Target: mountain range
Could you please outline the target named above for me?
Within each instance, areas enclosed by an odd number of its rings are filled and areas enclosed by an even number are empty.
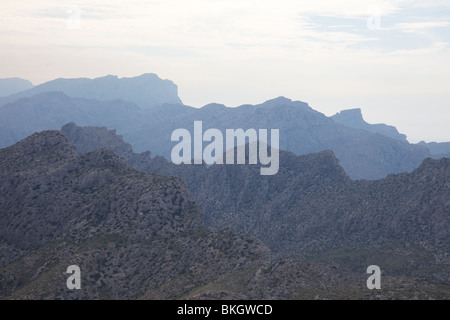
[[[151,73],[133,78],[104,77],[93,79],[58,79],[36,86],[19,79],[3,80],[6,95],[0,98],[0,299],[450,299],[450,234],[450,143],[421,142],[413,145],[394,126],[366,123],[360,109],[343,110],[330,118],[315,110],[306,103],[279,97],[257,105],[243,105],[232,109],[215,102],[198,109],[183,105],[174,84]],[[189,130],[192,136],[194,121],[202,121],[203,129],[279,129],[279,171],[273,176],[260,175],[261,165],[201,164],[175,164],[170,161],[171,150],[177,142],[171,141],[172,131],[180,128]],[[368,265],[379,265],[382,271],[382,290],[367,290]],[[81,291],[66,288],[67,268],[72,264],[81,268]],[[246,143],[246,164],[249,159],[249,147]],[[260,141],[258,148],[270,148]]]
[[[109,75],[102,77],[92,79],[86,78],[67,79],[63,78],[52,80],[13,94],[0,98],[0,105],[26,97],[30,97],[43,92],[62,92],[70,97],[91,99],[100,101],[107,100],[121,100],[132,101],[137,104],[140,108],[145,109],[154,107],[164,103],[182,104],[178,94],[178,88],[172,81],[160,79],[156,74],[150,73],[146,73],[136,77],[126,78],[119,78],[113,75]]]
[[[389,265],[394,261],[391,272],[410,275],[424,273],[433,278],[450,281],[448,253],[450,240],[449,234],[450,190],[450,159],[435,160],[428,157],[414,172],[395,175],[376,181],[353,181],[346,174],[331,150],[303,156],[297,156],[290,152],[280,151],[280,170],[275,176],[260,176],[258,165],[214,165],[209,167],[200,165],[174,165],[162,157],[152,157],[150,152],[134,153],[131,146],[112,130],[91,127],[81,128],[70,122],[60,130],[76,145],[77,150],[81,153],[103,147],[110,147],[133,167],[141,171],[181,177],[187,182],[191,196],[203,213],[206,226],[215,231],[230,227],[236,232],[247,232],[260,239],[268,246],[274,258],[294,256],[309,259],[344,254],[338,259],[346,259],[351,255],[353,260],[349,262],[348,268],[362,268],[354,261],[362,254],[358,263],[365,261],[368,250],[372,256]],[[408,255],[416,257],[414,268],[410,270],[407,263]],[[435,265],[429,261],[440,261]]]
[[[234,108],[228,108],[222,105],[212,104],[197,109],[180,104],[164,104],[148,109],[142,109],[135,102],[122,100],[94,100],[83,98],[73,98],[61,92],[46,92],[0,105],[0,147],[6,147],[35,132],[50,129],[58,129],[65,124],[72,121],[84,126],[103,126],[116,129],[139,153],[150,149],[153,154],[163,156],[170,159],[171,150],[175,144],[169,140],[174,129],[183,128],[192,131],[194,121],[201,120],[205,129],[216,128],[220,130],[241,128],[245,130],[249,128],[262,129],[280,129],[280,148],[300,155],[327,150],[332,150],[349,176],[354,179],[380,179],[392,173],[410,172],[431,154],[426,146],[416,145],[378,133],[370,132],[364,129],[345,126],[314,110],[306,103],[281,97],[271,100],[259,105],[245,105]]]
[[[365,288],[365,269],[354,271],[345,262],[335,258],[318,261],[290,257],[271,259],[271,250],[248,232],[235,232],[228,228],[213,232],[203,224],[203,216],[191,198],[186,184],[182,179],[138,171],[132,168],[110,148],[100,148],[80,154],[66,136],[57,131],[46,131],[32,135],[12,146],[0,150],[0,208],[3,216],[0,222],[0,298],[6,299],[280,299],[448,299],[449,287],[448,281],[424,277],[398,275],[387,268],[383,277],[383,290],[370,291]],[[74,264],[80,266],[82,278],[82,290],[71,290],[66,287],[67,267]],[[96,131],[120,140],[114,133],[103,128],[78,128],[71,124],[64,129],[70,129],[81,138]],[[334,170],[335,165],[320,158],[331,159],[331,154],[318,155],[316,166],[322,167],[319,171]],[[447,171],[448,165],[443,161],[432,163],[431,167]],[[407,254],[403,263],[412,263],[418,256]],[[96,142],[106,141],[99,135]]]
[[[3,78],[1,79],[0,80],[0,97],[4,97],[7,96],[27,90],[33,87],[33,84],[29,81],[24,79],[18,78]]]
[[[392,138],[397,139],[403,142],[408,143],[406,135],[399,133],[395,127],[384,124],[369,124],[363,119],[362,112],[360,108],[355,108],[341,111],[331,117],[334,121],[344,125],[344,126],[357,129],[360,129],[374,133],[378,133]]]

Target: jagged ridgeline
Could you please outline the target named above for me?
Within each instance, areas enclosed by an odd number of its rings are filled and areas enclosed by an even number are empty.
[[[72,144],[66,136],[56,130],[36,133],[14,145],[0,150],[0,298],[5,299],[76,299],[112,298],[129,299],[145,298],[246,299],[265,299],[378,298],[399,299],[448,297],[449,287],[445,279],[437,280],[419,276],[406,277],[388,271],[383,278],[383,291],[370,291],[365,286],[365,268],[356,272],[346,265],[335,252],[335,258],[317,261],[293,258],[269,259],[270,249],[249,232],[238,233],[229,228],[211,232],[203,223],[204,217],[191,198],[185,181],[180,178],[142,172],[132,168],[109,148],[88,146],[84,150]],[[115,143],[112,148],[121,152],[126,161],[133,158],[141,165],[153,165],[144,162],[151,158],[148,153],[142,158],[126,146],[120,146],[121,139],[105,128],[89,128],[86,132],[72,124],[64,128],[77,135],[81,141],[86,135],[98,131],[97,143],[102,145],[102,136],[109,136]],[[330,152],[310,156],[319,162],[319,168],[310,175],[311,179],[322,172],[336,172],[328,179],[345,184],[351,183]],[[66,268],[71,265],[78,265],[81,270],[81,290],[71,290],[66,287]],[[425,163],[423,170],[448,170],[447,162]],[[206,170],[233,170],[234,166],[212,167]],[[157,158],[162,169],[167,168],[163,163],[165,159]],[[218,212],[222,212],[225,202],[217,207]],[[304,180],[309,181],[308,175],[303,171]],[[192,166],[203,172],[202,166]],[[225,190],[225,201],[230,191]],[[235,217],[239,218],[240,213],[237,209]],[[211,213],[209,219],[216,219]]]
[[[138,298],[143,296],[156,297],[178,297],[192,290],[192,286],[210,282],[225,274],[252,267],[267,256],[267,251],[258,240],[246,235],[235,235],[229,232],[212,233],[203,226],[202,215],[190,199],[185,182],[179,178],[144,173],[128,168],[124,161],[108,149],[99,149],[80,156],[76,154],[74,146],[59,131],[47,131],[33,135],[13,146],[0,151],[0,204],[2,216],[0,222],[1,249],[0,294],[2,298]],[[70,291],[65,287],[66,269],[71,264],[79,265],[83,274],[83,290]],[[174,287],[162,289],[163,285]]]
[[[36,86],[23,79],[3,79],[0,88],[0,139],[0,179],[0,299],[94,299],[98,298],[127,299],[323,299],[450,299],[449,249],[450,175],[450,143],[411,143],[393,126],[365,123],[360,109],[344,110],[330,118],[314,110],[306,103],[281,97],[256,105],[243,105],[235,108],[213,103],[200,108],[193,108],[182,104],[175,84],[150,73],[132,78],[104,77],[93,79],[58,79]],[[170,135],[179,127],[195,136],[195,123],[201,123],[203,130],[250,129],[279,130],[279,170],[272,176],[261,176],[260,165],[175,165],[169,161],[174,144]],[[380,265],[383,277],[381,290],[368,290],[366,269],[370,265]],[[73,265],[81,267],[81,291],[67,288],[67,267]]]
[[[280,129],[280,148],[301,155],[328,150],[332,150],[349,176],[354,179],[376,179],[383,178],[392,173],[410,172],[419,166],[422,160],[431,155],[426,145],[409,144],[401,135],[388,136],[390,132],[397,130],[386,126],[372,126],[359,122],[353,126],[347,122],[340,123],[314,110],[306,103],[281,97],[256,105],[245,105],[234,108],[230,108],[217,104],[210,104],[200,108],[194,108],[181,104],[174,84],[156,77],[142,76],[141,77],[120,79],[109,77],[94,79],[58,79],[4,98],[0,98],[0,147],[8,146],[35,132],[52,129],[59,129],[65,124],[72,121],[83,126],[104,126],[116,130],[139,152],[150,151],[154,154],[170,159],[172,147],[170,140],[173,131],[181,127],[192,132],[194,121],[202,121],[204,129],[215,128],[222,131],[226,129]]]
[[[356,271],[376,262],[383,265],[388,274],[411,277],[415,276],[445,282],[449,281],[449,263],[447,255],[449,247],[449,215],[450,209],[448,201],[450,174],[450,159],[435,160],[426,159],[419,168],[409,174],[392,175],[379,181],[353,181],[348,177],[331,150],[299,157],[286,151],[280,151],[280,170],[275,176],[263,177],[258,174],[258,166],[244,166],[216,165],[209,167],[198,165],[175,165],[160,157],[151,158],[150,152],[138,154],[111,129],[89,127],[83,128],[71,123],[61,129],[76,145],[80,152],[110,145],[132,166],[140,170],[182,177],[187,181],[191,196],[204,214],[206,225],[214,230],[230,227],[237,232],[248,232],[262,240],[271,250],[272,257],[279,258],[294,256],[311,261],[339,262]]]
[[[237,232],[249,232],[262,240],[271,250],[275,257],[293,256],[315,257],[348,248],[376,248],[379,259],[389,259],[389,254],[381,258],[383,251],[394,253],[396,248],[400,248],[402,259],[406,259],[406,251],[422,252],[421,269],[416,265],[410,268],[427,274],[428,256],[436,254],[436,261],[447,261],[450,222],[449,217],[450,207],[448,202],[450,174],[450,159],[445,158],[440,160],[426,159],[419,168],[408,174],[391,175],[384,179],[373,181],[354,181],[348,177],[332,151],[327,151],[301,156],[280,150],[280,170],[276,175],[268,177],[258,175],[258,165],[214,165],[210,167],[199,165],[175,165],[161,157],[151,158],[150,152],[134,153],[130,145],[113,131],[105,128],[80,127],[71,122],[61,129],[75,144],[80,152],[110,145],[118,153],[132,166],[138,170],[182,177],[187,181],[190,193],[203,213],[208,227],[217,230],[230,226]],[[441,265],[436,275],[445,270],[448,265]],[[444,278],[448,278],[448,272],[444,272]]]

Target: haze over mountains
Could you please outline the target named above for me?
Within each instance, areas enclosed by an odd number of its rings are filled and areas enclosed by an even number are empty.
[[[67,79],[62,78],[49,81],[26,90],[1,98],[0,99],[0,105],[25,97],[30,97],[37,94],[45,92],[62,92],[68,96],[76,98],[82,98],[98,100],[123,100],[132,101],[137,104],[140,108],[145,109],[154,107],[164,103],[182,104],[178,96],[178,88],[172,81],[160,79],[156,74],[146,73],[137,77],[127,78],[118,78],[117,76],[109,75],[103,77],[92,79],[85,78]],[[2,94],[0,97],[6,95]]]
[[[450,299],[450,183],[450,143],[410,143],[394,126],[365,123],[360,109],[344,110],[330,118],[314,110],[307,103],[279,97],[257,105],[243,105],[235,108],[213,103],[197,109],[182,104],[175,85],[152,74],[145,74],[136,78],[58,79],[32,88],[24,81],[4,92],[25,89],[0,99],[0,299]],[[279,172],[272,176],[260,176],[260,165],[176,165],[170,162],[170,153],[176,142],[170,141],[173,130],[183,128],[193,133],[193,123],[200,120],[205,129],[280,129]],[[83,290],[69,290],[66,286],[66,268],[73,264],[81,266]],[[375,263],[383,271],[382,290],[368,290],[366,268]]]
[[[0,79],[0,97],[4,97],[29,89],[33,87],[33,85],[30,81],[19,78],[2,78],[4,79]]]
[[[192,290],[192,285],[210,282],[222,275],[250,267],[263,261],[268,252],[258,240],[247,235],[234,235],[229,232],[213,233],[203,227],[202,216],[189,197],[185,183],[181,179],[137,172],[127,167],[125,163],[109,149],[100,149],[79,157],[66,137],[56,131],[46,131],[31,136],[12,147],[0,150],[0,205],[2,216],[0,223],[1,247],[0,298],[42,299],[71,298],[136,298],[148,295],[152,297],[177,297]],[[64,274],[68,264],[77,263],[83,271],[83,290],[71,291],[65,287]],[[173,281],[173,290],[166,287]]]
[[[406,143],[408,142],[406,135],[399,133],[395,127],[384,124],[370,124],[366,122],[363,118],[362,113],[360,108],[351,109],[343,110],[332,116],[331,118],[335,121],[345,126],[358,129],[362,129],[374,133],[378,133],[389,137],[394,138]]]
[[[235,108],[228,108],[222,105],[211,104],[198,109],[182,105],[176,93],[176,86],[168,80],[160,80],[156,75],[145,74],[135,78],[120,78],[110,76],[94,79],[57,79],[5,98],[0,98],[0,147],[8,146],[35,132],[48,129],[59,129],[65,124],[72,121],[84,126],[104,126],[115,129],[139,152],[151,150],[154,155],[161,155],[169,158],[174,143],[170,143],[170,135],[177,127],[192,130],[194,120],[203,120],[204,130],[212,127],[222,130],[228,128],[271,128],[280,130],[280,148],[299,155],[326,150],[332,150],[351,179],[380,179],[391,173],[410,172],[419,166],[423,159],[431,155],[426,145],[414,145],[407,142],[405,136],[398,133],[394,127],[383,125],[371,125],[366,123],[358,110],[344,111],[330,118],[314,110],[306,103],[281,97],[271,100],[259,105],[245,105]],[[146,109],[142,107],[151,105],[150,101],[159,101],[158,104]],[[159,92],[173,92],[167,96]],[[66,93],[52,92],[58,89]]]

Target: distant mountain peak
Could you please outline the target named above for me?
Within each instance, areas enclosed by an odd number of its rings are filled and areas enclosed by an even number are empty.
[[[145,78],[154,79],[159,78],[157,74],[153,73],[144,73],[138,76],[135,77],[137,78]]]
[[[348,120],[350,121],[354,121],[356,123],[365,123],[365,121],[362,114],[361,108],[351,108],[353,109],[348,109],[342,110],[335,115],[334,117],[338,118],[339,117],[344,117]]]
[[[114,151],[110,148],[100,148],[84,154],[80,157],[80,161],[85,164],[91,167],[104,167],[111,168],[115,169],[119,171],[125,171],[128,167],[124,160],[114,153]]]
[[[10,170],[21,170],[26,167],[36,168],[49,163],[55,163],[69,159],[76,155],[76,147],[70,142],[68,138],[58,131],[54,130],[49,130],[33,134],[13,145],[4,149],[0,150],[0,158],[18,159],[16,161],[0,163],[0,171],[5,169]]]
[[[364,130],[369,132],[381,134],[385,136],[399,140],[403,142],[408,143],[406,135],[399,133],[397,129],[393,126],[388,125],[384,124],[370,124],[365,121],[363,117],[362,112],[360,108],[344,109],[331,117],[334,121],[343,125],[347,127]]]
[[[120,78],[116,75],[108,74],[108,75],[96,78],[92,79],[94,80],[99,79],[118,79]],[[89,79],[88,77],[87,79]]]
[[[224,104],[214,103],[210,103],[206,105],[201,108],[207,110],[211,109],[214,110],[218,109],[222,109],[227,108]]]
[[[292,100],[283,96],[278,96],[280,97],[275,97],[277,98],[267,100],[266,103],[275,103],[279,104],[284,103],[291,103],[292,101]]]
[[[96,78],[60,78],[46,82],[27,90],[22,91],[4,98],[0,101],[0,105],[17,100],[23,97],[29,97],[40,93],[52,91],[60,91],[72,98],[83,98],[103,101],[108,100],[118,100],[131,101],[135,103],[143,109],[150,109],[166,103],[175,104],[183,104],[178,95],[178,86],[169,80],[163,80],[153,73],[145,73],[136,77],[120,78],[116,75],[108,75]]]
[[[33,85],[30,81],[23,79],[15,77],[13,78],[6,78],[0,79],[0,97],[4,97],[13,94],[29,89],[33,87]]]
[[[302,101],[292,100],[283,96],[279,96],[279,97],[272,99],[268,100],[258,106],[262,107],[271,108],[290,107],[299,108],[305,111],[309,112],[313,111],[317,113],[319,113],[318,112],[312,109],[308,104],[308,103]]]

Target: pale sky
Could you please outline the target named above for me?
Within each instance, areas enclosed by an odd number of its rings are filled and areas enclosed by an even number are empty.
[[[309,103],[311,107],[329,116],[345,108],[361,108],[367,122],[393,124],[413,142],[450,141],[450,0],[400,0],[387,1],[367,0],[334,1],[300,0],[178,0],[152,1],[74,0],[12,1],[0,0],[0,78],[21,77],[37,84],[57,78],[96,77],[112,74],[121,77],[130,77],[151,72],[178,84],[180,98],[185,104],[197,107],[214,102],[233,107],[243,104],[255,104],[280,96]]]

